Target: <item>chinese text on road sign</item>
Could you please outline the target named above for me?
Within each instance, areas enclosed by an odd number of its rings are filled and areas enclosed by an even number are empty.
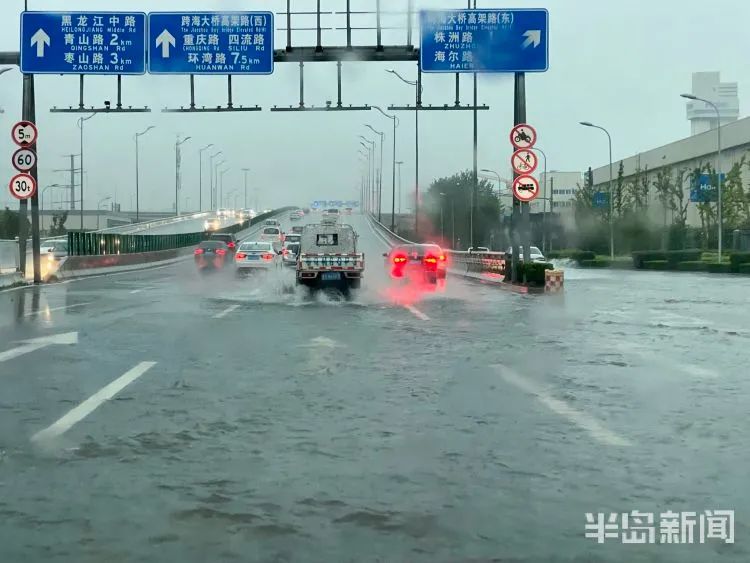
[[[32,176],[22,173],[23,174],[18,174],[12,178],[9,184],[9,189],[12,196],[20,200],[28,199],[32,197],[36,191],[36,182]]]
[[[522,149],[516,151],[513,155],[511,160],[512,168],[516,174],[530,174],[535,171],[538,165],[538,159],[535,153],[528,149]]]
[[[421,35],[420,63],[423,72],[542,72],[548,70],[548,11],[543,9],[489,9],[485,10],[423,10],[420,15]]]
[[[22,12],[21,17],[21,72],[39,74],[47,73],[60,74],[145,74],[145,53],[146,15],[139,12],[125,13],[103,12]]]
[[[187,12],[183,13],[169,12],[149,13],[149,73],[161,74],[269,74],[273,73],[274,17],[272,12]]]
[[[513,127],[510,134],[510,140],[512,145],[518,150],[531,148],[536,144],[537,136],[536,130],[531,126],[527,124],[518,124]]]
[[[522,175],[515,178],[513,182],[513,193],[515,198],[522,202],[526,203],[535,199],[539,193],[539,184],[537,179],[529,175]]]

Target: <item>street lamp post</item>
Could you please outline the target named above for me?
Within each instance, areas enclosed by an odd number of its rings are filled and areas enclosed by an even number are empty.
[[[399,123],[398,117],[394,115],[392,116],[388,114],[379,107],[377,106],[372,106],[387,118],[393,120],[393,153],[392,160],[393,158],[392,175],[392,202],[391,225],[391,231],[395,231],[395,201],[396,179],[396,128],[398,127]],[[382,144],[381,149],[382,151]]]
[[[48,189],[53,188],[66,188],[68,187],[57,183],[51,184],[47,186],[40,191],[39,206],[39,213],[43,224],[43,211],[44,207],[43,204],[44,194]],[[54,205],[54,199],[53,202]]]
[[[721,158],[721,153],[722,149],[721,142],[721,114],[716,104],[706,99],[690,94],[681,94],[681,97],[695,101],[701,101],[711,106],[715,112],[717,117],[717,165],[716,169],[718,186],[717,201],[718,242],[718,261],[720,264],[722,260],[723,242],[723,221],[722,198]]]
[[[136,223],[139,222],[139,143],[138,141],[139,137],[144,135],[156,126],[150,126],[142,132],[134,135],[136,150]]]
[[[361,144],[367,148],[369,154],[371,152],[370,162],[372,169],[372,175],[370,185],[370,212],[374,214],[375,206],[375,199],[374,195],[376,182],[375,164],[375,160],[374,156],[375,152],[375,147],[376,143],[360,135],[359,138],[368,143],[368,145]]]
[[[81,202],[80,215],[80,229],[83,233],[83,228],[84,202],[83,198],[84,176],[84,165],[83,136],[84,129],[83,128],[83,122],[88,120],[96,116],[96,113],[93,113],[87,117],[81,117],[76,121],[80,130],[80,198]]]
[[[178,136],[175,146],[176,164],[175,189],[175,215],[179,216],[178,200],[181,181],[180,169],[181,161],[180,146],[184,143],[191,139],[190,135],[181,141],[180,141]]]
[[[222,151],[219,151],[214,154],[210,156],[209,168],[210,176],[210,208],[214,208],[214,184],[215,168],[213,163],[213,159],[222,154]]]
[[[611,136],[607,129],[589,122],[582,121],[580,124],[587,127],[592,127],[604,131],[608,138],[609,154],[609,188],[610,210],[610,216],[609,220],[610,224],[610,256],[611,260],[614,260],[614,203],[613,184],[612,161],[612,145]]]
[[[440,201],[440,209],[441,231],[441,244],[442,246],[445,237],[444,232],[444,206],[446,194],[443,191],[438,194],[441,196]]]
[[[422,103],[422,98],[423,88],[421,82],[421,69],[418,62],[417,80],[413,82],[402,77],[399,73],[392,69],[387,69],[386,72],[393,74],[403,82],[407,84],[415,87],[416,94],[415,117],[415,209],[415,238],[418,238],[419,226],[418,220],[419,216],[419,114]]]
[[[383,157],[384,137],[385,137],[384,133],[380,132],[375,129],[370,125],[364,125],[370,129],[380,137],[380,153],[379,176],[377,180],[378,202],[378,221],[381,221],[382,191],[383,167]]]
[[[201,212],[202,210],[202,156],[203,152],[210,148],[214,146],[213,144],[209,144],[199,150],[199,206],[198,211]]]
[[[231,168],[227,168],[219,172],[218,199],[219,206],[222,206],[221,205],[224,200],[223,195],[224,197],[223,190],[223,177],[227,172],[231,170]]]
[[[370,152],[368,147],[364,143],[360,142],[365,151],[359,150],[359,154],[365,158],[363,162],[367,167],[367,173],[365,177],[363,174],[363,193],[361,205],[363,212],[369,212],[369,192],[370,174],[371,170],[370,163]]]
[[[401,174],[402,166],[404,162],[402,161],[397,161],[396,163],[398,166],[398,212],[400,216],[402,212],[401,206],[402,202],[402,178]]]
[[[219,178],[218,176],[220,167],[227,162],[226,159],[224,159],[214,165],[214,185],[212,186],[214,207],[217,212],[221,205],[218,196],[218,192]]]
[[[244,209],[248,209],[247,198],[247,188],[248,172],[251,170],[248,168],[242,168],[241,170],[243,171],[244,175]]]

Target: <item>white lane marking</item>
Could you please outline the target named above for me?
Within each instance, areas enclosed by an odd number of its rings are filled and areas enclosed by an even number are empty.
[[[644,361],[649,362],[658,366],[662,366],[665,370],[682,372],[694,377],[703,378],[719,378],[719,373],[713,369],[686,363],[673,359],[668,359],[657,353],[640,349],[637,345],[623,341],[614,342],[614,347],[625,353],[629,353],[637,356]]]
[[[424,321],[429,321],[430,319],[431,318],[412,305],[408,304],[405,304],[404,307],[405,308],[415,315],[415,316]]]
[[[63,345],[67,345],[77,344],[78,340],[78,332],[69,332],[55,335],[46,336],[27,340],[23,345],[0,353],[0,362],[4,362],[40,349],[53,344]]]
[[[132,290],[128,293],[132,294],[136,294],[144,291],[156,289],[157,288],[151,287],[142,287],[144,288],[140,288]]]
[[[51,312],[69,309],[83,306],[91,304],[93,302],[86,302],[64,306],[49,308],[40,309],[36,311],[31,311],[24,314],[25,317],[28,317],[40,314],[46,314]]]
[[[137,380],[156,364],[156,362],[146,361],[138,364],[124,374],[101,389],[93,395],[75,407],[47,428],[38,432],[32,436],[31,441],[37,441],[57,437],[85,418],[105,402],[109,400],[131,383]]]
[[[611,446],[631,446],[632,444],[629,440],[616,434],[605,427],[597,420],[586,413],[576,410],[565,402],[549,395],[527,378],[521,376],[503,365],[493,366],[504,380],[534,396],[540,402],[552,411],[590,434],[594,439],[603,444]]]
[[[228,307],[224,310],[220,312],[213,316],[213,318],[217,319],[222,318],[229,314],[240,307],[239,303]]]

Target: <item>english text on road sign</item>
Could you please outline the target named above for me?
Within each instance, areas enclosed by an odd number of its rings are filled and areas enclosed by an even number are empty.
[[[14,142],[19,146],[24,147],[28,147],[35,144],[38,136],[38,131],[34,123],[27,121],[21,121],[14,124],[11,130],[11,135]]]
[[[515,178],[512,186],[514,197],[522,202],[529,202],[535,199],[539,194],[539,182],[535,177],[528,175],[522,175]]]
[[[536,130],[531,126],[527,124],[518,124],[511,129],[510,136],[510,142],[517,150],[524,149],[530,149],[536,144],[537,136]]]
[[[268,74],[273,73],[274,25],[274,16],[272,12],[154,12],[148,14],[149,26],[149,72],[156,74]]]
[[[12,157],[12,163],[15,169],[21,172],[27,172],[31,170],[36,163],[36,153],[32,150],[28,148],[21,148],[16,150]]]
[[[516,174],[530,174],[534,172],[538,165],[538,157],[531,149],[521,149],[514,152],[511,160],[512,168]]]
[[[544,9],[461,9],[457,10],[425,10],[420,13],[421,40],[420,63],[423,72],[543,72],[548,70],[548,12]]]
[[[21,17],[21,34],[20,65],[22,73],[45,74],[77,74],[136,75],[145,73],[146,45],[146,14],[141,12],[22,12]]]
[[[718,202],[718,183],[712,184],[711,179],[711,175],[707,174],[701,174],[692,184],[690,191],[690,201],[696,203],[703,203]],[[721,179],[723,185],[725,182],[725,174],[721,173]]]
[[[14,176],[9,183],[9,189],[12,196],[20,200],[28,199],[32,197],[36,191],[36,182],[33,177],[28,174],[22,173]]]

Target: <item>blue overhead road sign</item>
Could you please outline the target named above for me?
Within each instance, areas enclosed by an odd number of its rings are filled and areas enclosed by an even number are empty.
[[[269,74],[273,73],[274,17],[272,12],[149,12],[149,72],[155,74]]]
[[[21,17],[21,29],[20,64],[21,72],[33,74],[89,74],[128,75],[145,73],[146,14],[141,12],[22,12]]]
[[[420,61],[422,72],[446,73],[485,72],[493,73],[512,72],[543,72],[548,70],[548,13],[546,9],[480,9],[472,10],[428,10],[420,12],[421,36]]]

